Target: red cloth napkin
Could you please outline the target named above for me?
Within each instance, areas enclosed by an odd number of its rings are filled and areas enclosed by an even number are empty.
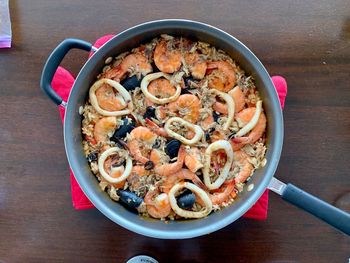
[[[73,85],[74,81],[74,77],[65,68],[59,67],[56,72],[53,79],[52,84],[53,89],[62,97],[64,101],[68,100],[69,93]],[[74,208],[79,210],[86,209],[94,207],[93,205],[86,196],[81,189],[76,180],[73,174],[72,170],[70,170],[70,178],[71,184],[72,200]],[[268,202],[268,189],[243,217],[250,218],[259,220],[263,220],[267,218]],[[284,105],[285,98],[287,94],[287,84],[284,78],[279,76],[273,76],[272,80],[278,93],[282,109],[283,109]],[[115,35],[107,35],[100,38],[95,42],[94,47],[98,48],[100,47]],[[59,106],[59,111],[63,123],[64,118],[65,108]],[[91,52],[89,56],[90,57],[94,54]]]

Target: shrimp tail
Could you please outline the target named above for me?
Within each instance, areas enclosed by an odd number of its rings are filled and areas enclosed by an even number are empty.
[[[210,191],[209,190],[207,187],[201,180],[197,175],[193,180],[193,183],[202,189],[206,191]]]
[[[146,118],[145,121],[147,125],[147,126],[151,131],[160,136],[164,137],[168,137],[168,135],[164,128],[161,128],[155,123],[148,118]]]

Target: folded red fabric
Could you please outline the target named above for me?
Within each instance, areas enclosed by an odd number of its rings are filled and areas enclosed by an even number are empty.
[[[69,94],[74,82],[74,77],[65,68],[59,67],[56,72],[52,82],[52,86],[55,91],[67,102]],[[78,210],[91,208],[94,207],[93,205],[86,196],[81,189],[76,180],[71,169],[70,171],[70,176],[72,197],[73,207]],[[267,218],[268,202],[268,189],[243,217],[250,218],[259,220],[263,220]],[[273,76],[272,79],[279,97],[282,109],[283,109],[285,100],[287,93],[287,85],[286,81],[283,77],[279,76]],[[95,42],[94,47],[98,48],[100,47],[115,35],[107,35],[100,38]],[[59,111],[63,123],[64,119],[65,108],[59,106]],[[92,56],[93,53],[90,53],[89,57]]]

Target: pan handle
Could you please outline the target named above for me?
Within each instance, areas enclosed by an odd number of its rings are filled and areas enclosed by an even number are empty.
[[[53,51],[48,58],[44,66],[41,77],[40,84],[41,88],[52,101],[57,105],[66,106],[66,102],[64,102],[62,98],[52,89],[51,84],[52,80],[57,69],[61,62],[65,56],[71,49],[75,48],[84,50],[89,51],[96,51],[96,48],[92,46],[92,44],[83,40],[71,38],[62,41]]]
[[[273,191],[281,195],[283,199],[292,204],[306,211],[322,220],[331,225],[337,229],[350,236],[350,214],[336,207],[329,204],[314,196],[291,184],[285,184],[273,177],[268,188]]]

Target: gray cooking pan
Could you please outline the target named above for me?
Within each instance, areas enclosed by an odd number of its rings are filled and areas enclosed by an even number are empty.
[[[346,234],[350,235],[350,215],[343,211],[305,192],[291,184],[285,184],[273,177],[279,162],[283,141],[283,118],[277,94],[269,75],[260,61],[244,44],[226,32],[209,25],[193,21],[173,19],[148,22],[128,29],[117,35],[98,49],[94,47],[89,43],[79,39],[66,39],[51,53],[44,67],[41,78],[41,87],[53,102],[66,108],[64,127],[64,142],[69,163],[81,188],[94,205],[106,216],[118,224],[130,230],[143,235],[157,238],[172,239],[184,239],[208,234],[224,227],[241,217],[245,212],[251,208],[267,188],[281,195],[283,199],[305,210],[323,220]],[[244,190],[233,205],[221,211],[214,213],[203,219],[180,221],[174,221],[167,224],[161,221],[145,219],[127,210],[119,204],[111,200],[107,194],[100,189],[97,179],[91,172],[82,148],[81,117],[79,113],[79,107],[85,103],[89,89],[104,65],[105,58],[127,51],[160,35],[167,34],[186,37],[209,43],[227,52],[244,69],[246,73],[253,76],[263,99],[264,107],[267,117],[267,144],[268,150],[266,155],[267,163],[265,167],[257,170],[249,182],[255,187],[250,191]],[[63,101],[52,89],[51,84],[54,73],[67,52],[74,48],[95,52],[93,56],[85,63],[77,77],[67,102]]]

